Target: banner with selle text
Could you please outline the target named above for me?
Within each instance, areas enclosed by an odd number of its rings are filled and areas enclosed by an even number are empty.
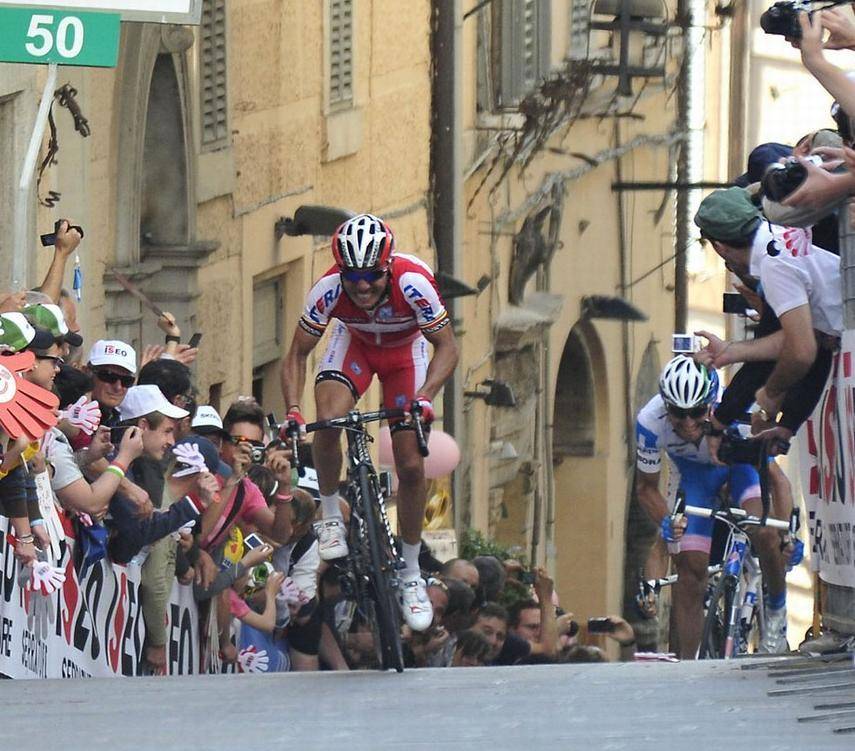
[[[18,584],[18,565],[7,537],[8,520],[0,516],[0,674],[13,678],[55,678],[133,676],[141,673],[145,631],[140,599],[140,565],[123,566],[104,560],[90,567],[83,579],[79,578],[73,564],[74,537],[67,535],[60,564],[66,575],[65,582],[58,591],[49,596],[27,593]],[[167,658],[169,674],[197,673],[205,660],[200,650],[198,613],[191,586],[182,586],[175,581],[167,610]]]

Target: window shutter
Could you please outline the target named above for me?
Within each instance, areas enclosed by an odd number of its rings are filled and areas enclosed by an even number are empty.
[[[257,368],[281,357],[281,330],[282,286],[278,278],[255,286],[253,296],[253,368]]]
[[[204,0],[200,31],[201,41],[200,47],[201,87],[201,136],[203,145],[212,145],[226,140],[228,135],[227,81],[226,28],[226,0]]]
[[[573,0],[571,7],[570,31],[569,59],[582,60],[587,58],[588,52],[590,0]]]
[[[501,104],[504,108],[514,106],[530,92],[547,71],[549,66],[549,0],[507,0],[499,7],[501,12],[500,91]]]
[[[331,107],[337,107],[351,105],[353,101],[353,0],[330,0],[329,7],[330,26],[329,31],[330,37],[329,41],[330,57],[329,103]]]

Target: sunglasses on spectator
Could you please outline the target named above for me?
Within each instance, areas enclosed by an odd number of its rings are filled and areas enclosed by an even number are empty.
[[[242,435],[234,435],[227,438],[228,442],[233,444],[246,443],[256,447],[265,447],[266,444],[262,441],[254,440]]]
[[[36,355],[36,359],[41,360],[47,360],[52,361],[54,368],[60,368],[64,363],[63,358],[58,356]]]
[[[386,269],[371,269],[361,271],[355,270],[341,271],[340,273],[342,278],[351,283],[356,283],[363,281],[370,283],[376,282],[386,274]]]
[[[668,405],[667,410],[670,415],[678,419],[682,419],[687,417],[697,419],[704,417],[707,414],[708,406],[701,406],[689,409]]]
[[[135,384],[135,376],[118,374],[110,371],[96,370],[93,372],[97,379],[105,383],[113,384],[120,382],[123,388],[129,388]]]

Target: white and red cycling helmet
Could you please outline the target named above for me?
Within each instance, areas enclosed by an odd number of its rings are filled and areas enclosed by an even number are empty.
[[[332,250],[337,266],[343,270],[359,270],[385,267],[388,263],[395,246],[394,236],[390,228],[384,221],[373,215],[365,213],[352,217],[338,227],[332,239]]]

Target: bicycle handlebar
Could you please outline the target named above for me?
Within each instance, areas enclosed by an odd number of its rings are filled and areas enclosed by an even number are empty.
[[[401,418],[410,414],[415,430],[419,453],[424,457],[428,456],[429,452],[421,416],[422,410],[415,400],[408,411],[402,408],[388,408],[362,413],[355,409],[340,417],[317,421],[306,424],[302,431],[296,423],[279,425],[272,414],[268,415],[268,423],[277,435],[282,435],[283,431],[292,452],[291,464],[297,469],[299,477],[304,477],[305,472],[299,457],[298,449],[301,432],[309,433],[325,429],[354,429],[368,422]]]
[[[784,530],[790,530],[790,523],[785,521],[767,517],[763,519],[748,514],[744,509],[732,508],[725,511],[687,505],[684,510],[686,514],[708,518],[717,518],[738,527],[745,526],[767,526]]]

